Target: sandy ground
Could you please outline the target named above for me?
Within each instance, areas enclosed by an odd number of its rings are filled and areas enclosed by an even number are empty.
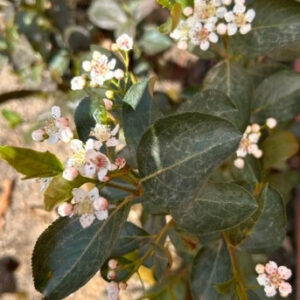
[[[0,258],[4,256],[12,256],[21,263],[15,273],[17,282],[18,291],[24,293],[25,297],[20,297],[20,295],[10,294],[0,295],[0,299],[6,300],[21,299],[35,300],[42,299],[41,295],[35,291],[32,278],[31,269],[31,255],[35,242],[40,234],[57,216],[55,212],[49,213],[43,210],[42,195],[40,192],[40,184],[34,180],[22,181],[20,176],[6,163],[0,161],[0,187],[3,180],[8,179],[14,180],[15,183],[12,196],[12,202],[6,214],[6,221],[4,229],[0,233]],[[26,126],[26,121],[30,122],[36,119],[39,114],[52,106],[54,102],[54,99],[43,100],[36,98],[29,98],[10,101],[0,106],[0,110],[6,108],[14,111],[20,114],[25,121],[23,125],[13,130],[9,128],[7,122],[0,115],[0,145],[5,145],[24,146],[23,136],[28,129],[28,123]],[[97,274],[89,283],[74,294],[65,299],[82,300],[106,299],[105,292],[106,283]],[[17,81],[16,77],[10,73],[7,66],[0,71],[0,93],[18,89],[22,87]],[[50,150],[54,152],[62,159],[66,157],[67,149],[62,143],[55,146],[51,146]],[[130,288],[126,292],[122,292],[120,300],[135,299]],[[33,147],[33,149],[43,151],[49,147],[45,144],[32,143],[27,147]],[[133,282],[131,288],[137,288],[137,283]]]

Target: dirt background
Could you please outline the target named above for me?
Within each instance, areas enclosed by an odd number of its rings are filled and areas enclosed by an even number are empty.
[[[0,160],[0,189],[4,180],[9,179],[14,181],[14,186],[11,199],[11,203],[6,211],[4,228],[0,232],[0,260],[8,256],[12,257],[20,264],[14,273],[18,292],[13,294],[7,293],[0,295],[0,300],[13,300],[20,299],[35,300],[42,299],[41,295],[35,290],[32,277],[31,268],[31,256],[35,242],[43,230],[53,221],[57,218],[56,212],[48,213],[43,210],[43,198],[40,190],[41,184],[33,180],[29,180],[23,181],[19,175],[7,164]],[[28,124],[35,120],[43,112],[54,104],[54,99],[40,99],[35,97],[23,99],[13,100],[1,105],[0,106],[0,111],[4,108],[17,112],[25,120],[24,124],[15,129],[10,129],[7,122],[0,115],[0,145],[26,146],[41,151],[49,150],[55,153],[63,160],[67,157],[67,147],[62,142],[50,147],[46,144],[35,143],[25,144],[23,137],[29,128]],[[72,295],[65,299],[82,300],[106,299],[106,284],[97,273],[88,284]],[[0,72],[0,93],[16,90],[24,88],[24,85],[20,84],[15,76],[11,71],[7,65]],[[121,292],[120,300],[130,300],[135,299],[139,294],[140,288],[138,279],[132,279],[127,290]],[[0,265],[0,291],[2,281],[7,280],[9,284],[14,284],[10,274],[2,270]]]

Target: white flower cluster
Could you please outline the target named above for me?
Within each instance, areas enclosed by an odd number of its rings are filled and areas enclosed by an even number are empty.
[[[263,155],[263,151],[259,148],[258,143],[261,136],[261,126],[258,124],[254,123],[254,124],[247,126],[245,133],[244,133],[242,138],[238,149],[236,152],[237,157],[234,162],[235,167],[240,168],[238,169],[243,169],[245,164],[244,158],[249,154],[254,156],[254,157],[260,159]],[[273,118],[268,118],[266,121],[266,126],[271,129],[272,129],[277,126],[277,121]]]
[[[219,35],[235,35],[238,31],[242,34],[246,34],[252,29],[251,24],[255,17],[255,11],[252,9],[247,10],[245,3],[245,0],[195,0],[194,7],[186,7],[183,12],[187,18],[180,21],[177,27],[169,36],[179,42],[177,47],[185,51],[188,47],[188,43],[190,42],[194,45],[199,46],[201,50],[205,51],[210,47],[210,43],[217,43],[219,39]]]
[[[80,188],[73,189],[72,194],[73,192],[73,199],[71,203],[65,202],[58,207],[58,212],[60,216],[64,217],[68,216],[71,217],[74,215],[78,215],[80,216],[79,220],[82,227],[85,228],[89,227],[94,221],[96,218],[101,221],[108,218],[108,202],[106,198],[100,197],[98,189],[96,187],[88,192]]]
[[[83,176],[93,178],[97,176],[98,180],[104,182],[110,180],[107,175],[109,171],[114,171],[118,169],[122,169],[126,164],[125,158],[118,157],[113,164],[105,153],[100,152],[101,146],[110,147],[115,147],[120,143],[116,136],[117,136],[119,129],[119,125],[117,125],[111,130],[110,125],[97,124],[91,134],[96,139],[88,139],[85,144],[82,141],[75,139],[70,142],[71,154],[67,162],[67,166],[63,173],[63,177],[67,180],[72,181],[80,174]]]
[[[53,106],[49,117],[46,121],[43,127],[32,132],[32,139],[37,142],[42,142],[46,139],[49,144],[56,144],[60,140],[67,143],[73,138],[73,132],[69,126],[69,122],[68,118],[61,117],[61,109],[57,106]]]
[[[274,261],[270,261],[265,265],[260,264],[256,265],[256,271],[259,275],[257,278],[259,285],[263,286],[267,297],[274,297],[277,293],[277,289],[281,297],[288,297],[292,292],[292,287],[286,280],[290,279],[292,273],[290,269],[284,266],[278,266]]]
[[[89,61],[83,61],[82,66],[83,70],[88,73],[83,75],[74,77],[71,81],[71,90],[82,90],[89,83],[90,86],[93,87],[103,86],[106,82],[114,78],[118,80],[122,79],[125,75],[123,69],[115,69],[116,65],[116,59],[109,60],[107,56],[103,54],[98,51],[94,51],[92,55],[92,59]],[[113,43],[112,50],[117,52],[122,51],[127,52],[133,49],[133,39],[126,34],[122,34],[116,41],[116,44]]]
[[[107,293],[108,297],[107,300],[117,300],[119,299],[119,295],[120,289],[124,290],[127,288],[127,284],[124,282],[122,282],[118,283],[113,280],[115,280],[117,276],[116,274],[116,270],[118,266],[118,261],[114,259],[110,259],[108,263],[109,270],[107,274],[107,278],[113,281],[110,281],[107,287]]]

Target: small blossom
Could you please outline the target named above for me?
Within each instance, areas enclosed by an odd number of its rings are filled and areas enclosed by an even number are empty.
[[[56,144],[60,140],[67,143],[73,138],[73,133],[69,126],[69,119],[61,117],[61,109],[57,106],[52,106],[51,111],[49,118],[47,119],[43,128],[36,130],[32,132],[32,136],[33,140],[40,142],[47,140],[49,144]]]
[[[292,288],[290,284],[285,281],[290,278],[292,274],[291,270],[284,266],[279,266],[273,261],[269,261],[265,266],[260,264],[256,266],[256,271],[259,275],[257,278],[259,285],[264,286],[264,290],[267,297],[274,297],[277,293],[277,289],[282,297],[286,297],[292,293]]]
[[[118,265],[118,261],[114,259],[110,259],[112,260],[109,260],[108,265],[109,268],[113,270],[115,270],[116,269]]]
[[[71,90],[81,90],[85,87],[86,83],[86,81],[85,77],[81,76],[78,76],[74,77],[71,81]]]
[[[133,39],[129,36],[127,34],[123,34],[117,38],[116,43],[119,49],[123,51],[129,51],[133,49]]]
[[[58,210],[58,214],[63,217],[70,216],[73,214],[73,205],[67,202],[65,202],[60,205],[59,204]]]
[[[266,120],[266,124],[268,128],[272,129],[276,127],[277,125],[277,120],[273,118],[269,118]]]
[[[193,13],[193,8],[189,6],[187,7],[185,7],[183,11],[183,14],[188,17],[192,15]]]
[[[108,297],[107,300],[118,300],[119,298],[119,287],[118,283],[117,283],[113,281],[112,281],[108,283],[107,290]]]
[[[116,137],[118,133],[119,129],[119,125],[116,125],[111,131],[111,127],[108,125],[100,124],[96,124],[96,125],[92,132],[91,131],[91,136],[94,136],[99,141],[102,143],[107,143],[105,144],[109,147],[114,147],[118,145],[119,144],[119,140]]]
[[[207,22],[209,23],[213,23],[215,24],[219,18],[223,18],[225,13],[228,12],[226,8],[222,6],[222,4],[221,0],[212,0],[208,2],[204,0],[197,0],[199,1],[195,1],[195,14],[199,19],[205,23]]]
[[[78,188],[73,189],[72,193],[73,197],[72,204],[73,202],[74,213],[80,216],[79,220],[82,227],[85,228],[89,227],[93,223],[96,218],[101,221],[107,219],[108,215],[107,205],[105,209],[103,209],[95,204],[100,198],[98,189],[96,187],[91,190],[87,192],[82,189]]]
[[[235,158],[234,164],[236,168],[243,169],[245,165],[245,163],[243,159],[241,158],[237,158],[236,160]]]
[[[123,70],[121,69],[117,69],[116,71],[115,69],[114,76],[117,80],[123,79],[121,78],[124,78],[124,74],[125,75]]]
[[[225,35],[227,32],[227,25],[224,23],[219,23],[217,26],[217,30],[216,28],[217,33],[221,35]]]

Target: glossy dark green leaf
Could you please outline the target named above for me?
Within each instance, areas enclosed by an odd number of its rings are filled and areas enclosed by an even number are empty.
[[[88,10],[88,15],[92,23],[101,28],[109,30],[115,30],[121,27],[127,22],[128,18],[117,1],[111,0],[94,0]]]
[[[254,213],[257,208],[257,204],[252,195],[239,185],[222,183],[216,183],[212,184],[208,184],[201,190],[197,194],[194,199],[188,202],[184,201],[182,206],[171,209],[171,213],[176,223],[188,231],[199,234],[200,233],[206,233],[228,229],[241,223],[250,217]]]
[[[244,35],[239,34],[232,39],[231,45],[238,52],[250,56],[254,56],[263,54],[267,54],[272,51],[278,49],[300,42],[300,4],[293,0],[255,0],[250,7],[254,9],[256,13],[256,16],[252,25],[252,29],[248,34]]]
[[[121,256],[129,253],[133,251],[138,249],[146,243],[151,241],[149,233],[143,229],[137,226],[130,222],[126,222],[123,227],[121,231],[121,233],[113,249],[111,255],[112,257]]]
[[[218,300],[222,299],[223,295],[218,293],[215,288],[215,285],[227,282],[232,279],[232,272],[230,254],[229,256],[228,250],[224,242],[221,240],[216,244],[214,244],[209,247],[200,250],[195,259],[193,263],[192,271],[191,276],[191,288],[194,300],[203,300],[201,299]]]
[[[258,122],[264,123],[267,118],[272,117],[280,121],[284,121],[291,120],[300,113],[300,74],[290,71],[282,71],[271,76],[265,79],[258,87],[255,94],[252,107],[254,120]]]
[[[53,154],[48,151],[44,152],[40,152],[29,149],[16,147],[6,146],[0,146],[0,158],[6,161],[15,169],[21,174],[25,175],[25,179],[36,178],[41,178],[52,177],[57,175],[61,173],[64,169],[62,162]]]
[[[71,181],[65,180],[60,174],[52,179],[44,194],[44,203],[45,209],[49,211],[53,209],[57,204],[71,200],[73,197],[72,191],[74,188],[78,188],[85,183],[86,183],[90,180],[89,179],[81,176],[78,176],[75,180]]]
[[[237,117],[238,111],[236,107],[232,102],[225,94],[215,90],[204,90],[206,91],[196,93],[193,97],[189,99],[180,106],[177,112],[179,113],[190,112],[197,112],[218,117],[222,118],[234,124]]]
[[[78,289],[82,286],[98,271],[109,256],[114,245],[126,220],[128,213],[128,207],[124,207],[104,221],[95,221],[88,229],[83,229],[80,224],[78,217],[70,217],[60,218],[56,221],[47,229],[42,234],[39,238],[35,246],[32,260],[34,281],[36,289],[42,293],[45,299],[58,300],[64,298]]]
[[[137,156],[141,180],[148,202],[164,208],[177,207],[180,203],[187,202],[197,198],[203,185],[213,170],[219,165],[231,154],[236,150],[240,139],[240,133],[228,122],[218,118],[197,113],[184,113],[159,120],[145,133],[138,147]]]
[[[269,252],[273,251],[277,248],[282,245],[286,232],[286,216],[285,207],[282,199],[279,193],[275,190],[271,188],[266,188],[263,194],[263,198],[264,202],[263,210],[253,229],[252,228],[251,233],[240,245],[246,250],[252,253],[256,253]]]
[[[154,272],[155,277],[158,281],[163,279],[169,265],[169,268],[172,262],[171,254],[169,252],[168,248],[166,248],[159,244],[152,244],[154,253],[153,254],[153,264],[152,269]]]
[[[93,119],[92,107],[92,103],[91,98],[87,97],[80,102],[75,111],[75,115],[74,116],[77,132],[80,140],[84,141],[83,142],[87,141],[90,136],[90,131],[94,128],[96,123],[94,117]]]
[[[266,138],[262,144],[261,148],[262,148],[264,154],[263,159],[263,163],[264,169],[268,169],[277,165],[285,161],[290,158],[297,153],[299,149],[299,145],[297,139],[291,132],[287,131],[277,131]]]
[[[239,111],[236,115],[235,122],[240,130],[244,131],[249,122],[250,114],[250,109],[252,93],[252,84],[250,78],[245,69],[244,69],[238,64],[226,61],[222,61],[211,69],[204,80],[203,85],[203,90],[212,89],[217,90],[223,93],[229,97]]]

